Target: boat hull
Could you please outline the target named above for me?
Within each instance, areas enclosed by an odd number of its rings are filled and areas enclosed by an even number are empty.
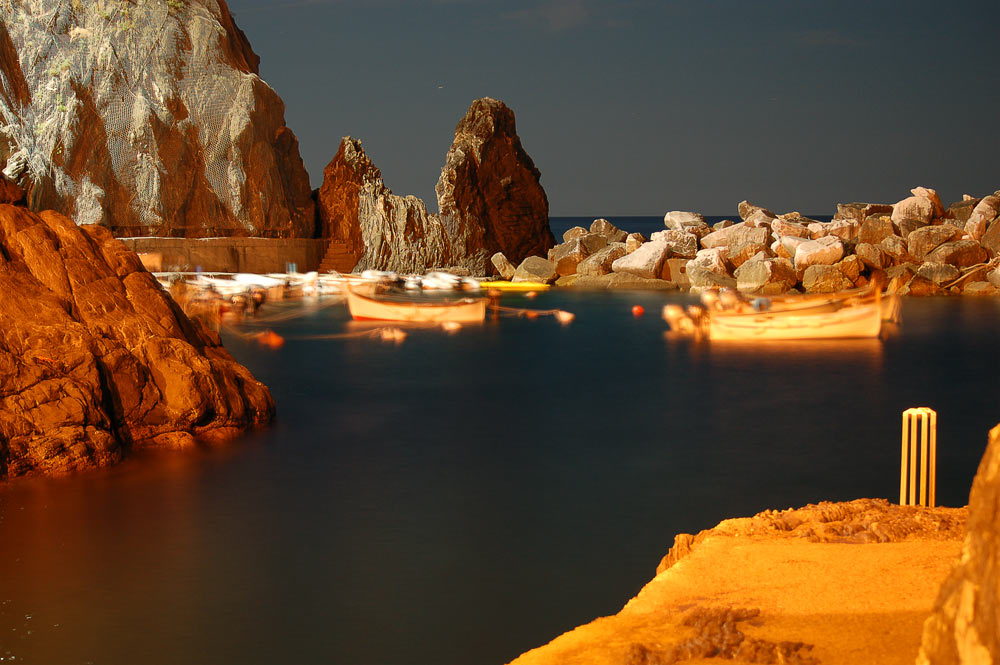
[[[806,309],[731,315],[713,313],[708,322],[708,337],[714,341],[789,340],[843,338],[873,338],[879,336],[883,317],[880,302],[876,299],[868,302],[825,311],[818,311]]]
[[[442,323],[446,322],[469,323],[482,323],[485,319],[487,298],[467,298],[455,301],[429,302],[399,301],[371,297],[356,292],[349,287],[346,292],[349,311],[353,319],[360,320],[395,321],[417,323]]]

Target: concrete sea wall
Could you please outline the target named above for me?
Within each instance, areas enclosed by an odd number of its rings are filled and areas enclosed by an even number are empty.
[[[254,273],[285,272],[287,264],[294,263],[298,272],[306,272],[318,269],[329,241],[322,239],[281,239],[234,237],[189,239],[184,238],[137,237],[121,239],[129,248],[144,256],[144,263],[155,271],[156,255],[159,255],[159,268],[164,271],[194,271],[198,269],[208,272],[250,272]]]

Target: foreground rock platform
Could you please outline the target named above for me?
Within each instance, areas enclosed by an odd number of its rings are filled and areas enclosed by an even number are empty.
[[[68,218],[51,210],[38,215],[18,206],[0,205],[0,479],[33,474],[54,474],[113,464],[131,447],[182,447],[228,439],[251,427],[262,426],[272,419],[275,405],[267,388],[231,357],[215,334],[187,317],[142,266],[137,255],[112,236],[110,230],[98,225],[77,226]]]
[[[797,510],[767,511],[750,518],[730,519],[696,536],[681,534],[661,564],[658,573],[617,615],[599,618],[513,660],[517,665],[711,663],[723,658],[752,663],[843,664],[913,664],[920,645],[923,622],[932,609],[937,592],[960,549],[967,509],[900,507],[883,500],[861,499],[849,502],[812,505]]]

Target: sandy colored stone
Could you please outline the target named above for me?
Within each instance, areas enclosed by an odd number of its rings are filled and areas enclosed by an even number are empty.
[[[752,518],[728,520],[696,536],[682,535],[658,573],[617,615],[599,618],[513,660],[518,665],[620,665],[643,649],[651,658],[639,662],[672,662],[662,657],[690,644],[698,632],[692,617],[727,610],[746,612],[747,618],[733,623],[746,640],[773,644],[800,643],[799,654],[823,665],[912,665],[920,643],[923,621],[933,605],[935,595],[960,548],[965,509],[900,508],[883,501],[865,499],[839,504],[820,504],[793,511],[767,511]],[[698,658],[681,662],[712,664],[725,661]]]

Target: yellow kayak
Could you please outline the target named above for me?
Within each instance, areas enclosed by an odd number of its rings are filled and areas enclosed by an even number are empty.
[[[531,291],[546,290],[550,288],[550,284],[535,282],[515,282],[498,280],[496,281],[482,281],[480,284],[482,289],[497,289],[505,291]]]

